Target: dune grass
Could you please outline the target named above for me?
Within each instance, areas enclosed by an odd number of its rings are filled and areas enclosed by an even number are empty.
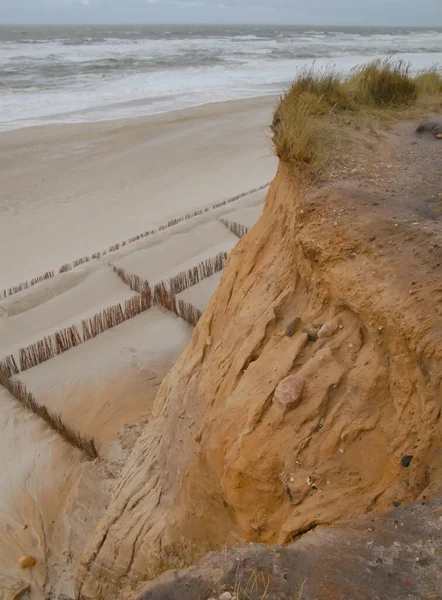
[[[302,71],[282,98],[276,109],[272,125],[273,141],[276,154],[282,160],[296,167],[298,172],[306,175],[309,179],[323,175],[332,156],[333,132],[342,125],[354,125],[358,129],[362,123],[370,126],[380,120],[417,117],[418,110],[442,107],[442,71],[435,67],[412,76],[408,63],[387,59],[375,61],[367,65],[355,68],[347,78],[330,69],[319,70],[311,69]]]

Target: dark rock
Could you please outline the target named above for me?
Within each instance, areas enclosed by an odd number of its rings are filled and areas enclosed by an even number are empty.
[[[208,554],[200,563],[186,569],[168,572],[148,583],[137,600],[193,600],[219,597],[223,591],[237,590],[239,581],[243,587],[239,596],[253,600],[293,600],[302,589],[302,600],[347,600],[351,599],[366,600],[418,598],[435,600],[440,589],[428,586],[436,582],[432,574],[442,572],[442,536],[437,534],[442,526],[436,509],[441,505],[442,496],[437,496],[423,506],[419,503],[393,510],[388,514],[378,517],[364,516],[342,525],[318,527],[286,546],[269,546],[261,544],[249,544]],[[428,563],[418,569],[410,568],[410,556],[415,556],[420,540],[428,540]],[[395,520],[402,525],[398,528],[394,526]],[[398,543],[402,552],[397,553]]]
[[[295,332],[298,325],[300,324],[301,320],[299,317],[297,317],[287,325],[286,330],[286,336],[291,337],[293,336]]]
[[[371,242],[376,240],[376,236],[375,235],[371,235],[369,238],[370,243]]]
[[[358,256],[357,255],[355,252],[351,252],[348,257],[348,258],[353,259],[354,259]]]
[[[408,468],[410,465],[413,458],[413,456],[411,455],[406,455],[402,457],[401,461],[401,465],[406,468]]]
[[[396,500],[393,501],[393,507],[394,505],[397,509],[400,505],[400,502]]]
[[[437,137],[442,134],[442,120],[431,120],[422,122],[417,128],[415,133],[419,134],[429,134]]]

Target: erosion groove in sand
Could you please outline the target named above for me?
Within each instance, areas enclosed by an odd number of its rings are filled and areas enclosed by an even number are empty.
[[[99,458],[98,450],[93,437],[83,435],[76,429],[64,422],[60,415],[50,410],[44,404],[39,404],[33,394],[28,391],[26,387],[21,381],[17,381],[10,378],[5,378],[0,373],[0,384],[7,389],[16,401],[22,406],[43,420],[51,429],[62,437],[64,441],[83,452],[88,459],[93,460]]]
[[[58,274],[65,273],[81,265],[93,260],[97,260],[106,255],[112,253],[129,244],[174,226],[183,221],[188,220],[226,205],[252,194],[265,189],[270,186],[270,182],[237,195],[233,197],[170,220],[157,228],[149,230],[132,237],[120,243],[113,244],[106,250],[94,253],[90,256],[85,256],[68,263],[63,264],[58,270]],[[57,274],[56,271],[51,270],[42,275],[33,278],[29,280],[3,290],[0,295],[0,297],[6,298],[21,291],[29,288],[44,280],[52,278]]]

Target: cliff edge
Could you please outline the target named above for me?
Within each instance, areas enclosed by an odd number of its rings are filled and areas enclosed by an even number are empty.
[[[362,122],[352,133],[344,167],[331,169],[326,181],[309,182],[284,159],[270,188],[262,217],[229,256],[220,285],[193,334],[192,340],[160,387],[152,417],[138,441],[124,469],[107,512],[86,548],[78,578],[78,596],[83,599],[132,598],[145,582],[168,570],[192,564],[208,552],[241,542],[289,544],[310,530],[355,518],[364,513],[384,512],[433,494],[441,481],[442,287],[442,200],[440,184],[440,139],[415,135],[416,121],[406,121],[387,128]]]

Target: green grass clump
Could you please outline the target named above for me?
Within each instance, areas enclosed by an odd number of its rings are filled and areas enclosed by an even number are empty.
[[[417,88],[419,94],[428,94],[430,95],[442,93],[442,70],[437,68],[438,67],[434,67],[428,70],[420,72],[415,78],[415,81]]]
[[[367,65],[354,69],[348,78],[344,79],[341,74],[329,69],[317,71],[311,69],[302,71],[282,98],[277,106],[272,124],[273,140],[276,154],[284,161],[297,167],[298,171],[305,173],[311,178],[320,174],[331,157],[331,148],[336,128],[351,124],[357,119],[354,129],[359,129],[362,121],[370,127],[376,120],[411,116],[406,111],[415,106],[418,100],[421,106],[428,108],[431,104],[430,100],[442,94],[442,77],[440,71],[435,68],[421,72],[416,77],[411,74],[409,65],[403,62],[387,59],[375,61]]]
[[[418,92],[416,83],[410,74],[410,65],[401,61],[393,62],[388,59],[383,60],[377,60],[370,64],[355,70],[345,85],[349,94],[354,96],[355,101],[363,105],[394,108],[409,105],[415,102]]]

